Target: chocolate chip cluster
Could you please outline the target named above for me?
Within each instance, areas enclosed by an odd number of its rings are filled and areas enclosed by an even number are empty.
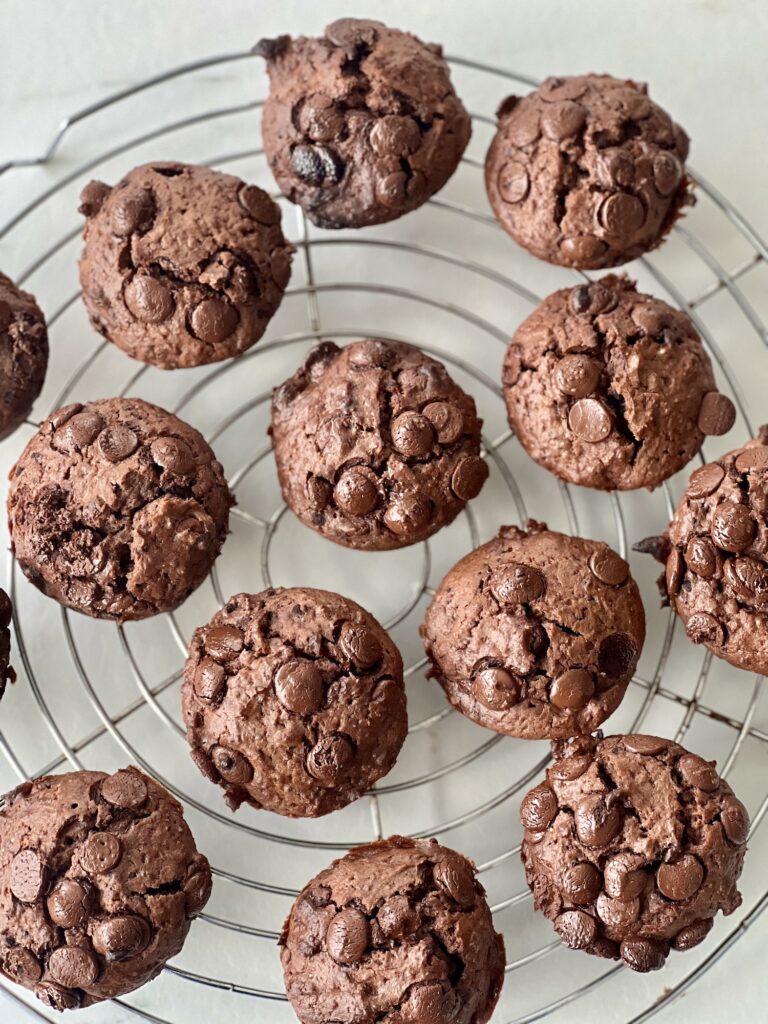
[[[233,597],[209,624],[194,633],[185,670],[183,707],[193,759],[205,776],[224,788],[226,801],[233,810],[243,802],[290,816],[318,816],[339,808],[359,797],[393,766],[407,731],[401,655],[376,620],[352,601],[324,591],[294,588]]]
[[[498,109],[498,130],[486,156],[486,187],[495,215],[507,232],[521,245],[540,258],[559,265],[588,269],[612,267],[628,261],[659,244],[689,199],[689,184],[683,167],[689,148],[686,133],[648,96],[646,86],[601,75],[547,78],[537,90],[522,98],[508,97]]]
[[[198,854],[179,805],[160,786],[132,767],[109,776],[85,771],[37,779],[10,793],[0,814],[0,910],[4,923],[0,941],[0,969],[6,977],[32,990],[45,1005],[57,1010],[76,1009],[128,992],[156,976],[168,959],[180,951],[191,919],[203,909],[211,892],[211,873],[206,858]]]
[[[495,931],[483,888],[476,880],[472,864],[459,854],[432,841],[416,841],[397,836],[355,849],[326,869],[305,886],[294,905],[281,935],[282,959],[287,993],[300,1022],[339,1019],[339,1006],[354,1005],[356,1019],[445,1024],[485,1024],[493,1012],[503,980],[504,949],[501,937]]]
[[[555,745],[553,762],[547,772],[547,781],[532,789],[522,801],[520,815],[524,830],[522,858],[536,908],[553,921],[555,929],[565,945],[602,957],[621,959],[634,970],[644,972],[662,967],[671,948],[682,952],[701,942],[711,929],[716,912],[731,913],[741,904],[737,883],[742,867],[749,824],[746,810],[712,764],[665,739],[642,735],[574,739]]]

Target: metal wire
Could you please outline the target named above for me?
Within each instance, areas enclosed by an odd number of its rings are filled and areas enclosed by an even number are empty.
[[[509,740],[476,730],[477,744],[433,768],[383,783],[366,797],[370,807],[370,833],[336,836],[333,841],[317,841],[310,821],[302,831],[261,828],[219,811],[216,792],[202,800],[187,792],[147,759],[131,735],[131,726],[144,710],[151,711],[181,751],[184,732],[163,698],[180,680],[179,669],[154,682],[147,678],[129,631],[117,627],[114,648],[125,659],[137,692],[123,707],[110,711],[89,674],[68,610],[61,610],[61,629],[71,667],[99,724],[77,737],[68,737],[58,721],[35,666],[24,621],[15,620],[18,656],[41,718],[59,753],[45,764],[23,765],[6,733],[0,733],[0,752],[17,778],[83,766],[82,757],[106,737],[129,759],[157,778],[193,812],[222,827],[233,841],[259,841],[280,849],[341,851],[365,841],[397,830],[396,796],[454,776]],[[342,237],[312,234],[299,207],[296,211],[294,282],[284,301],[304,301],[307,329],[270,337],[236,361],[240,373],[275,353],[296,351],[296,361],[307,343],[325,337],[352,338],[373,334],[397,340],[414,340],[362,322],[358,327],[321,321],[324,296],[384,296],[424,314],[439,313],[479,333],[501,352],[511,325],[491,320],[483,307],[474,306],[472,289],[448,300],[392,283],[317,279],[317,269],[342,246],[395,259],[412,258],[437,269],[459,270],[479,286],[492,286],[531,306],[540,299],[528,285],[456,247],[450,250],[427,239],[395,238],[362,233]],[[691,299],[652,259],[641,260],[644,270],[692,317],[732,394],[746,429],[752,426],[738,380],[700,312],[713,297],[726,294],[762,343],[768,346],[768,331],[739,283],[768,259],[765,243],[723,195],[697,175],[699,193],[720,211],[749,247],[750,255],[731,271],[693,233],[694,214],[675,229],[675,236],[715,279]],[[700,659],[693,691],[687,696],[665,683],[676,624],[670,613],[651,678],[637,676],[632,684],[640,699],[630,729],[640,729],[649,711],[659,703],[680,714],[675,737],[681,741],[697,721],[707,721],[733,735],[721,773],[731,773],[747,741],[768,744],[768,733],[753,724],[764,681],[757,679],[741,715],[722,712],[713,696],[705,700],[713,659],[691,650],[688,661]],[[248,100],[183,117],[120,143],[56,179],[0,227],[0,240],[23,228],[29,216],[53,202],[61,191],[110,159],[172,132],[259,109],[263,102]],[[67,117],[41,156],[0,165],[0,176],[15,168],[50,163],[68,135],[98,113],[180,77],[215,68],[223,73],[251,55],[239,53],[210,58],[164,72]],[[541,774],[549,759],[543,756],[496,792],[487,792],[470,809],[436,823],[418,835],[443,836],[470,826],[480,828],[491,811],[512,803]],[[678,982],[665,989],[660,999],[636,1011],[629,1024],[644,1023],[684,992],[736,944],[768,906],[768,892],[763,892],[738,924]],[[256,532],[262,587],[273,583],[272,547],[287,510],[280,504],[266,517],[242,504],[234,512],[239,524]],[[483,453],[509,495],[516,520],[523,522],[529,511],[511,463],[511,434],[507,429],[494,439],[483,437]],[[471,204],[439,195],[429,204],[443,215],[494,232],[501,230],[482,204],[479,160],[467,155],[463,169],[476,177]],[[165,972],[178,982],[268,1002],[285,1001],[284,993],[171,965]],[[434,587],[432,545],[422,544],[413,560],[414,577],[402,605],[384,623],[391,629],[403,624]],[[544,1019],[595,991],[622,969],[614,966],[550,1001],[508,1021],[517,1024]],[[298,890],[216,864],[212,868],[218,882],[283,900],[283,911]],[[498,383],[471,361],[421,342],[421,346],[466,376],[494,402],[502,397]],[[71,371],[52,404],[51,411],[66,402],[111,346],[97,341]],[[263,388],[221,418],[208,435],[213,443],[245,417],[265,412],[271,388]],[[278,931],[209,911],[201,916],[209,927],[274,943]],[[23,281],[49,272],[52,261],[80,232],[70,225],[16,277]],[[233,368],[232,361],[206,369],[172,406],[180,415]],[[244,459],[229,477],[237,493],[270,457],[269,444],[242,453]],[[409,734],[440,739],[439,728],[450,725],[455,713],[448,706],[411,722]],[[450,63],[471,73],[534,86],[533,79],[455,56]],[[610,496],[614,545],[624,556],[630,547],[623,497]],[[519,972],[556,954],[561,943],[550,941],[509,961],[506,973]],[[504,847],[477,866],[485,880],[518,857],[519,845]],[[579,500],[571,488],[560,484],[558,491],[570,531],[580,533]],[[115,1001],[123,1013],[156,1024],[177,1024],[123,999]],[[526,888],[494,901],[493,912],[498,916],[531,900]],[[180,660],[188,640],[176,614],[165,617]],[[151,370],[125,362],[130,375],[121,393],[134,393]],[[41,1010],[29,1007],[0,979],[0,994],[38,1020],[48,1020]],[[261,158],[261,149],[228,153],[205,161],[217,167],[244,158]],[[471,506],[463,515],[469,546],[478,544],[481,531]],[[79,299],[75,292],[48,315],[51,330]],[[210,576],[217,602],[225,601],[218,565]],[[10,590],[16,607],[18,569],[9,557]],[[674,509],[671,489],[666,485],[660,523]],[[767,795],[753,817],[753,835],[768,812]],[[424,657],[406,666],[409,681],[425,668]],[[488,115],[479,113],[472,118],[486,127],[494,123]]]

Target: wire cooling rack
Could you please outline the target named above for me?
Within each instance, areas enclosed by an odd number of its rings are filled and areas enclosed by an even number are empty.
[[[685,472],[653,494],[604,495],[561,485],[527,459],[507,428],[498,382],[506,339],[544,294],[581,276],[539,263],[518,249],[495,224],[485,198],[481,170],[499,100],[536,84],[523,76],[460,58],[450,60],[457,89],[473,112],[473,140],[453,180],[422,209],[393,224],[358,232],[324,232],[311,227],[298,209],[282,201],[285,230],[297,247],[291,284],[264,340],[237,361],[170,374],[137,364],[93,334],[78,297],[76,268],[81,225],[75,211],[80,187],[93,176],[112,182],[137,162],[171,158],[212,164],[275,191],[259,143],[264,69],[243,52],[177,67],[67,118],[42,157],[0,167],[16,212],[0,229],[0,266],[37,295],[48,316],[52,354],[47,384],[30,421],[0,447],[0,468],[8,469],[41,418],[67,401],[119,394],[136,394],[171,409],[203,430],[223,462],[238,499],[231,535],[209,580],[177,613],[122,628],[72,615],[28,586],[10,557],[7,580],[16,606],[14,660],[20,677],[0,707],[0,782],[6,790],[27,776],[85,767],[111,770],[132,761],[181,798],[200,847],[213,862],[214,895],[180,955],[155,983],[114,1002],[81,1012],[91,1022],[285,1022],[294,1019],[283,993],[276,938],[295,894],[313,874],[354,844],[397,832],[436,837],[475,859],[508,951],[507,978],[494,1021],[512,1024],[539,1020],[625,1022],[672,1019],[668,1007],[738,943],[768,905],[765,876],[768,728],[762,681],[723,664],[689,643],[669,612],[659,609],[654,566],[631,555],[632,541],[662,529],[684,484]],[[686,956],[673,954],[664,972],[646,977],[563,949],[546,921],[534,913],[519,861],[518,802],[548,763],[547,745],[506,739],[480,729],[448,708],[438,686],[426,680],[417,628],[434,587],[451,564],[505,522],[522,522],[529,515],[571,532],[602,537],[632,560],[649,615],[649,636],[636,679],[606,731],[649,731],[675,737],[718,763],[752,813],[751,851],[743,878],[744,905],[731,920],[719,918],[707,942]],[[372,794],[325,820],[296,822],[246,808],[233,816],[188,759],[179,704],[179,681],[188,638],[232,593],[271,585],[321,585],[359,600],[388,626],[405,657],[411,731],[397,766]],[[368,335],[411,341],[446,362],[459,383],[474,395],[485,421],[483,444],[492,474],[482,494],[454,524],[417,548],[379,554],[338,549],[301,526],[282,504],[267,436],[270,390],[297,368],[306,349],[320,338],[352,339]],[[726,198],[696,174],[698,203],[658,252],[628,268],[643,288],[664,296],[692,316],[716,365],[720,388],[733,396],[740,416],[729,438],[706,442],[710,459],[755,431],[749,412],[759,406],[766,376],[766,246]],[[50,1019],[28,994],[0,980],[4,1020]]]

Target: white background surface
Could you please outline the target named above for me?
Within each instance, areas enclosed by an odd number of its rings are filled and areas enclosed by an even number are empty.
[[[766,202],[766,141],[768,137],[768,88],[765,75],[768,46],[768,5],[758,0],[719,2],[712,0],[647,0],[637,3],[584,0],[580,2],[453,2],[447,0],[413,3],[389,0],[385,20],[444,44],[445,50],[535,76],[594,70],[650,81],[652,97],[660,101],[687,130],[692,139],[691,164],[731,199],[763,235],[768,234],[768,206]],[[318,31],[327,21],[343,14],[376,16],[382,5],[374,4],[173,0],[115,2],[79,0],[0,0],[0,161],[41,152],[62,117],[115,90],[171,66],[211,54],[245,50],[261,35]],[[764,916],[739,946],[672,1007],[659,1014],[660,1022],[765,1021],[764,949],[768,940],[768,919]],[[41,189],[41,183],[57,176],[57,165],[45,170],[13,171],[0,180],[0,220]],[[765,409],[768,360],[757,361],[729,352],[742,375],[749,377],[748,396],[756,423],[768,419]],[[29,262],[17,250],[0,242],[0,266],[12,275]],[[195,89],[219,88],[221,69],[194,78]],[[0,1001],[0,1020],[12,1024],[25,1018],[9,1003]],[[646,987],[651,997],[663,989],[664,976],[658,974]],[[270,1007],[257,1002],[253,1019],[269,1020]],[[18,440],[3,445],[4,466],[17,450]],[[552,962],[544,961],[539,974],[543,991]],[[566,1019],[574,1023],[586,1019],[577,1005]],[[98,1020],[123,1020],[117,1009]],[[767,775],[764,755],[753,770]],[[600,1012],[591,1010],[588,1020],[600,1022]],[[74,153],[62,152],[62,168]]]

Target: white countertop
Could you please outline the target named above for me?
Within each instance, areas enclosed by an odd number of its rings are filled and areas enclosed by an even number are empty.
[[[431,41],[441,41],[445,51],[540,78],[549,74],[602,71],[649,82],[651,94],[685,127],[692,140],[691,165],[731,200],[762,236],[768,235],[766,141],[768,137],[768,87],[765,76],[768,47],[768,5],[762,0],[647,0],[641,3],[603,0],[537,0],[524,4],[507,0],[423,0],[417,3],[389,0],[385,20]],[[347,14],[376,17],[382,4],[325,2],[321,5],[290,0],[262,3],[252,0],[133,0],[121,3],[98,0],[0,0],[0,96],[2,103],[1,161],[40,154],[63,118],[104,96],[167,68],[210,55],[247,50],[258,38],[283,32],[312,34],[333,18]],[[659,1024],[711,1023],[765,1020],[764,951],[768,942],[768,915],[763,915],[743,940],[678,1001],[658,1013]],[[60,165],[11,171],[0,179],[0,224],[94,145],[87,133],[62,148]],[[767,420],[768,354],[758,363],[732,352],[738,375],[748,378],[747,397],[755,423]],[[11,242],[0,241],[0,268],[13,275],[29,263],[27,249],[16,231]],[[576,1024],[601,1020],[593,1001],[589,1013],[577,1003],[555,1020]],[[137,1020],[116,1009],[85,1011],[79,1019],[96,1022]],[[194,77],[194,89],[218,91],[224,71],[218,67]],[[19,1007],[0,997],[0,1020],[12,1024],[30,1019]],[[288,1021],[284,1007],[273,1012],[269,1003],[257,1003],[253,1020]],[[642,980],[651,999],[665,987],[665,975]],[[18,437],[0,450],[1,467],[8,466],[21,441]],[[726,323],[716,338],[722,347],[729,346]],[[713,947],[729,928],[719,919]],[[762,750],[754,768],[768,778]],[[544,990],[547,986],[547,960],[538,972]],[[768,320],[768,302],[756,302],[764,321]],[[153,1008],[151,996],[134,1004]]]

